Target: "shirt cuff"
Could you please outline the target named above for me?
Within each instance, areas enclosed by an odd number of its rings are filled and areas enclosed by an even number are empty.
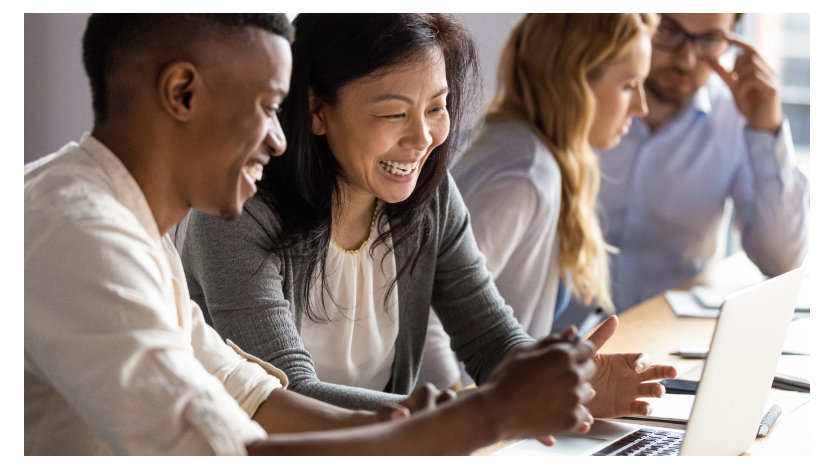
[[[198,399],[192,401],[185,412],[185,418],[203,438],[215,455],[247,455],[246,445],[260,439],[268,437],[266,431],[257,423],[241,413],[236,416],[232,415],[221,416],[210,400],[202,400]]]
[[[260,359],[255,356],[244,351],[230,339],[226,338],[226,343],[237,353],[242,357],[261,366],[268,374],[278,379],[281,383],[281,387],[286,388],[288,384],[288,377],[284,372],[273,365]]]
[[[795,165],[794,151],[790,128],[787,119],[783,119],[780,131],[775,136],[768,132],[755,130],[746,125],[745,130],[745,138],[748,149],[748,157],[755,176],[760,177],[773,177],[782,179],[782,175],[790,171]]]
[[[228,338],[226,343],[239,355],[246,361],[238,367],[239,373],[225,377],[223,381],[227,390],[235,398],[242,409],[252,417],[261,405],[275,389],[286,388],[288,381],[286,374],[276,367],[242,350]]]

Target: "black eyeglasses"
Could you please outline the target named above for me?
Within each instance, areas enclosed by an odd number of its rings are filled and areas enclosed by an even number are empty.
[[[714,60],[719,58],[727,49],[730,43],[729,38],[723,31],[712,31],[707,33],[695,35],[690,33],[685,30],[675,21],[665,16],[661,16],[661,20],[653,37],[652,42],[655,47],[662,50],[673,52],[677,52],[684,46],[687,41],[692,41],[695,56],[700,59],[707,59]]]

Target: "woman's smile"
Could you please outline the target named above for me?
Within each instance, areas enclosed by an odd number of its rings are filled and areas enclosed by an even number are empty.
[[[379,162],[381,167],[387,172],[397,176],[407,176],[415,172],[419,166],[419,161],[408,163],[402,163],[394,161],[386,161],[388,160]]]
[[[334,104],[313,102],[311,112],[314,133],[325,136],[331,151],[338,162],[347,188],[348,198],[357,197],[370,203],[378,198],[389,203],[403,202],[414,192],[421,169],[428,155],[447,139],[450,123],[446,105],[447,85],[445,63],[440,49],[433,49],[420,59],[392,67],[383,75],[359,80],[344,86],[339,93],[339,98]]]

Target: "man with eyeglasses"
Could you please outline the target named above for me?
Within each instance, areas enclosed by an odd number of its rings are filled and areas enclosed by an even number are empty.
[[[777,76],[754,47],[736,38],[731,31],[742,15],[729,13],[721,14],[663,14],[654,38],[650,73],[645,84],[649,114],[645,117],[635,119],[618,147],[599,154],[602,177],[599,199],[601,221],[607,242],[620,249],[611,262],[613,297],[619,312],[665,290],[680,285],[707,268],[718,253],[729,217],[739,227],[744,251],[765,275],[773,276],[801,265],[808,246],[808,182],[796,165],[788,121],[783,116]],[[722,66],[718,59],[732,48],[737,55],[732,68]]]

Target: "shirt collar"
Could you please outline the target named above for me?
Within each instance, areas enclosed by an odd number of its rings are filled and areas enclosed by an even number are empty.
[[[703,86],[697,90],[692,99],[692,106],[696,111],[700,111],[704,114],[710,114],[712,109],[711,100],[709,95],[709,91],[707,86]]]
[[[102,169],[110,181],[115,198],[134,214],[153,240],[161,241],[158,226],[145,196],[139,185],[120,159],[100,141],[87,132],[80,138],[79,147],[87,153]]]
[[[712,102],[710,95],[709,86],[705,85],[698,89],[689,102],[683,108],[678,111],[671,121],[676,121],[686,115],[693,113],[699,113],[705,115],[709,115],[712,110]],[[644,118],[640,118],[634,120],[638,125],[632,125],[632,129],[630,135],[645,137],[651,134]]]

